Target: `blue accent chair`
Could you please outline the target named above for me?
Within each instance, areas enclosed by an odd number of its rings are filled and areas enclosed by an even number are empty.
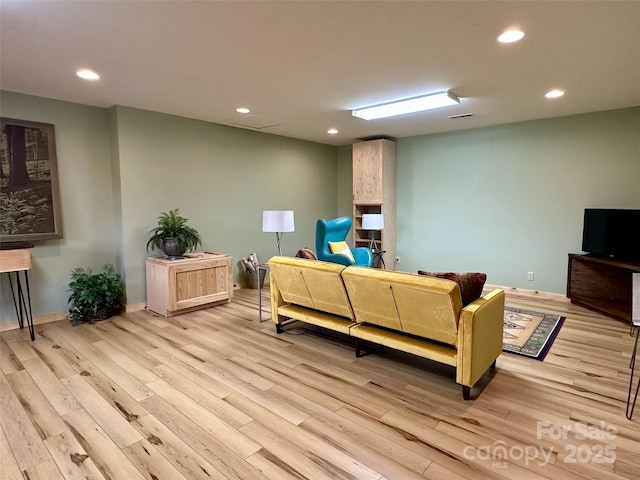
[[[318,219],[316,226],[316,254],[319,260],[340,264],[348,266],[352,264],[349,258],[344,255],[331,253],[328,242],[334,242],[345,241],[348,233],[352,225],[352,218],[345,216],[330,220]],[[372,265],[372,253],[369,248],[359,247],[357,248],[352,248],[351,251],[355,261],[354,265],[369,267]]]

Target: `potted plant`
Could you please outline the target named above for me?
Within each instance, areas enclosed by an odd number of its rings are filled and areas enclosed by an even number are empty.
[[[72,271],[69,291],[71,291],[69,317],[72,324],[87,322],[93,323],[97,321],[106,319],[119,312],[124,291],[120,275],[116,272],[114,264],[105,264],[101,273],[92,274],[91,270],[78,267]]]
[[[202,244],[200,235],[196,229],[187,225],[188,219],[180,215],[178,209],[168,211],[170,213],[162,213],[158,218],[158,226],[152,229],[150,233],[151,235],[146,246],[148,252],[152,249],[159,248],[165,253],[170,260],[179,258],[187,251],[193,251],[197,246]]]

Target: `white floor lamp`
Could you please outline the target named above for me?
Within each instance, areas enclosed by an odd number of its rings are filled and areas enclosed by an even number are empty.
[[[374,252],[377,248],[375,237],[375,230],[384,230],[384,218],[383,214],[362,214],[362,228],[370,231],[370,249]]]
[[[277,242],[276,249],[276,255],[282,256],[281,245],[281,240],[283,232],[295,232],[294,221],[294,211],[281,211],[263,211],[263,220],[262,231],[265,232],[276,233],[276,238]]]

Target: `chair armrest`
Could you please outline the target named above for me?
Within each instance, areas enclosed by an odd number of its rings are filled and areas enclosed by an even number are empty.
[[[339,264],[346,266],[351,266],[352,264],[351,259],[345,255],[341,254],[328,254],[323,256],[320,260]]]
[[[355,260],[354,265],[360,266],[364,266],[371,267],[373,260],[373,256],[371,250],[368,248],[362,247],[359,247],[351,249],[352,254]]]
[[[461,314],[458,328],[457,383],[471,387],[493,363],[502,351],[503,341],[504,310],[505,295],[503,289],[495,289],[463,308]]]

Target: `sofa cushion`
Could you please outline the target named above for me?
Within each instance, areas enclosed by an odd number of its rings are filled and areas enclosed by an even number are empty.
[[[472,272],[468,273],[440,272],[430,272],[422,270],[418,270],[418,274],[428,276],[447,279],[454,281],[459,285],[463,306],[465,306],[471,303],[481,297],[483,288],[487,277],[485,273]]]
[[[355,261],[351,250],[345,241],[335,242],[328,242],[331,253],[336,254],[341,254],[347,256],[350,260],[352,265]]]
[[[378,326],[438,341],[450,345],[456,345],[458,322],[462,307],[458,284],[447,280],[422,276],[414,274],[351,266],[342,271],[342,275],[353,309],[356,322]]]
[[[328,262],[291,257],[274,256],[269,261],[272,296],[276,290],[284,302],[330,313],[351,319],[353,319],[353,314],[341,276],[341,272],[346,268],[342,265]]]
[[[317,260],[317,256],[314,252],[314,251],[307,247],[305,247],[297,251],[295,256],[299,258],[303,258],[308,259]]]

